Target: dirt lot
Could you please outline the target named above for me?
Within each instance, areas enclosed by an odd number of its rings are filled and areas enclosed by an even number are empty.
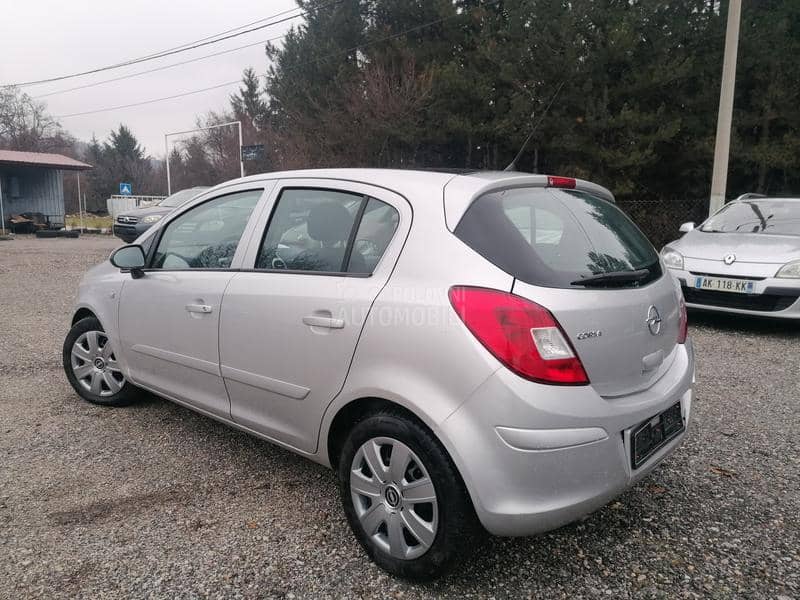
[[[79,278],[86,268],[106,257],[116,243],[111,238],[85,237],[79,240],[18,239],[0,244],[0,598],[47,597],[356,597],[451,598],[709,597],[800,598],[800,328],[782,324],[692,315],[692,333],[698,357],[698,385],[691,435],[682,448],[643,483],[583,521],[538,538],[489,541],[476,558],[446,579],[423,587],[394,580],[367,562],[343,520],[332,472],[165,401],[150,399],[128,409],[103,409],[78,400],[61,372],[60,350]]]

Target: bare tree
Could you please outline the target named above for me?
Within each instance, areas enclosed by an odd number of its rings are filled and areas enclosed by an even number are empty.
[[[49,115],[44,104],[36,101],[15,87],[0,88],[0,146],[14,150],[33,151],[70,152],[74,144],[74,139],[62,130],[58,122]]]
[[[401,166],[413,161],[422,122],[422,112],[431,100],[433,74],[431,70],[419,71],[413,58],[404,57],[392,59],[378,59],[364,66],[359,76],[342,87],[340,95],[333,98],[308,98],[314,112],[289,112],[291,126],[276,135],[278,162],[285,168],[316,166]]]

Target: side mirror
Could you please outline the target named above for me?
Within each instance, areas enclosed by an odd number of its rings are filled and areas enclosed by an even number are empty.
[[[143,269],[145,265],[145,256],[142,246],[133,244],[120,247],[113,252],[109,259],[112,265],[122,270],[129,270],[133,278],[136,279],[144,276]]]
[[[683,233],[687,233],[695,229],[695,223],[693,222],[686,222],[682,224],[681,224],[679,228],[679,232]]]

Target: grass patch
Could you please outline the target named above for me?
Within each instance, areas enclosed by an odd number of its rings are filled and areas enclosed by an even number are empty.
[[[111,216],[102,216],[87,214],[83,214],[83,226],[86,228],[112,228],[112,220]],[[68,227],[77,228],[81,227],[81,220],[79,215],[67,215],[65,218],[65,222]]]

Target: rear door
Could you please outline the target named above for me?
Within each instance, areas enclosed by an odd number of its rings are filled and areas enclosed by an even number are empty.
[[[633,223],[614,205],[584,192],[534,188],[520,188],[490,193],[474,201],[454,232],[480,253],[515,277],[513,292],[548,308],[562,325],[585,368],[592,384],[602,396],[617,396],[647,388],[661,376],[674,358],[680,319],[677,286],[662,270],[657,253]],[[623,273],[621,281],[597,281],[597,275]]]
[[[402,197],[382,189],[355,183],[301,179],[281,181],[273,193],[272,208],[259,225],[259,233],[244,260],[247,268],[233,277],[225,293],[220,326],[221,371],[231,400],[231,415],[237,423],[305,452],[315,452],[320,423],[325,409],[343,385],[365,319],[374,300],[390,276],[411,223],[411,208]]]

